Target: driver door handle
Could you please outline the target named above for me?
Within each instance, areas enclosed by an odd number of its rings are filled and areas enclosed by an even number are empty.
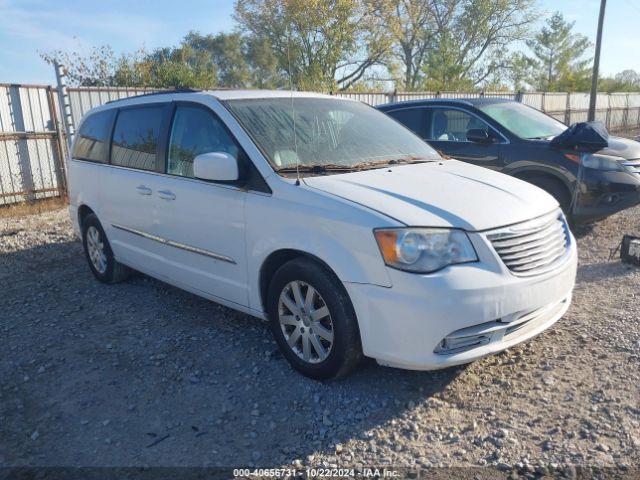
[[[138,185],[140,186],[136,187],[137,192],[142,195],[150,195],[152,194],[152,190],[144,185]]]
[[[159,197],[165,200],[175,200],[176,197],[174,193],[170,191],[166,190],[159,190],[158,193]]]

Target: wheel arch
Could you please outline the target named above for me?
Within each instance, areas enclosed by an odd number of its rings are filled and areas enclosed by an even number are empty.
[[[90,214],[95,214],[94,210],[89,207],[89,206],[85,204],[81,204],[78,208],[77,213],[78,224],[80,227],[81,232],[84,219]]]
[[[284,264],[297,258],[307,258],[317,263],[333,276],[339,286],[346,292],[346,290],[335,271],[322,259],[308,252],[292,248],[284,248],[272,252],[266,257],[261,266],[259,272],[259,289],[261,305],[265,312],[267,308],[267,299],[269,286],[275,272]]]
[[[555,170],[554,169],[541,167],[536,168],[528,167],[519,168],[503,173],[507,173],[517,178],[525,181],[529,178],[536,177],[541,177],[550,179],[559,182],[567,191],[570,197],[574,187],[570,180]]]

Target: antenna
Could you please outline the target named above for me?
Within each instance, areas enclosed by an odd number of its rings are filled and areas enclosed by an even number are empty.
[[[294,98],[293,83],[291,67],[290,50],[290,25],[287,28],[287,51],[288,69],[290,92],[293,129],[294,150],[296,155],[296,186],[300,186],[300,171],[299,167],[300,161],[299,161],[297,144],[296,123],[296,119],[294,103]]]

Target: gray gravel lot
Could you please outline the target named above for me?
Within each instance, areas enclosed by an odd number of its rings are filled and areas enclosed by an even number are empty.
[[[532,341],[465,367],[436,372],[413,372],[384,368],[370,361],[346,380],[321,384],[297,375],[278,353],[266,324],[139,274],[115,287],[99,284],[91,275],[64,209],[15,219],[0,219],[0,466],[37,465],[113,466],[150,465],[154,466],[323,465],[495,466],[539,475],[555,468],[571,472],[569,465],[634,466],[640,465],[640,269],[607,259],[623,232],[640,233],[640,206],[614,216],[581,234],[579,278],[572,307],[558,324]]]

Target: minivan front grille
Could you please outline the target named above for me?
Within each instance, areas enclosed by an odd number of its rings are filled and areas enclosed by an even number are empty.
[[[505,265],[516,275],[527,276],[540,274],[553,269],[561,264],[569,248],[570,238],[566,221],[560,211],[512,226],[491,231],[487,233],[487,237]]]

